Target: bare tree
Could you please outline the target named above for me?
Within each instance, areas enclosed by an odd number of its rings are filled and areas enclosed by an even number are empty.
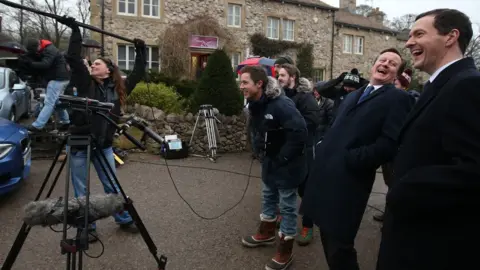
[[[371,6],[362,4],[363,5],[358,5],[356,8],[355,13],[362,16],[367,17],[368,15],[373,9]]]
[[[90,0],[77,0],[76,4],[77,12],[78,13],[77,16],[80,21],[81,22],[87,24],[89,24],[88,23],[90,19]],[[82,34],[83,38],[86,38],[88,34],[88,33],[86,28],[82,28]]]
[[[401,15],[403,16],[393,18],[389,25],[389,27],[397,31],[402,31],[406,29],[411,29],[415,21],[415,19],[417,15],[415,14],[404,14],[406,15]]]
[[[480,34],[477,34],[471,41],[465,52],[465,56],[473,58],[477,67],[480,68]]]

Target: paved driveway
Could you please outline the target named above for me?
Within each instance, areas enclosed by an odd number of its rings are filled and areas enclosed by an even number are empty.
[[[160,253],[165,253],[169,260],[167,270],[214,269],[264,269],[264,263],[274,254],[274,248],[247,249],[241,246],[241,236],[254,232],[258,223],[260,208],[260,189],[261,185],[259,164],[255,162],[251,173],[257,177],[251,179],[249,187],[244,199],[239,206],[217,220],[205,220],[195,216],[177,194],[166,167],[158,164],[165,164],[163,160],[155,156],[140,154],[131,154],[127,163],[117,171],[121,183],[128,195],[134,200],[134,204],[158,248]],[[182,195],[200,215],[208,217],[217,216],[237,202],[240,198],[246,185],[248,177],[230,173],[172,166],[170,170],[176,185]],[[112,218],[98,221],[100,237],[105,246],[105,253],[98,259],[87,258],[83,269],[156,269],[156,265],[140,235],[133,235],[119,230],[114,223]],[[0,201],[0,265],[5,258],[21,225],[23,205],[34,198],[41,184],[51,162],[47,160],[34,160],[31,176],[19,191]],[[65,269],[65,256],[60,254],[59,242],[62,234],[52,232],[49,228],[36,227],[31,230],[13,269]],[[371,220],[376,211],[368,208],[357,239],[358,256],[362,269],[374,269],[381,225]],[[231,154],[220,157],[216,164],[205,159],[192,157],[186,160],[169,161],[169,165],[194,166],[234,171],[239,173],[248,174],[250,163],[249,154]],[[307,247],[295,246],[296,260],[291,269],[327,269],[317,229],[315,243]],[[380,208],[385,197],[380,194],[372,194],[371,204]],[[65,178],[63,174],[54,192],[54,197],[62,196]],[[93,183],[93,193],[103,192],[96,175],[92,169]],[[377,174],[377,179],[374,191],[385,192],[381,174]],[[101,251],[99,243],[92,245],[88,253],[95,256]]]

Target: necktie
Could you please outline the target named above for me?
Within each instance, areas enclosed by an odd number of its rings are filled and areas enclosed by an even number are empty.
[[[357,103],[357,104],[361,102],[369,96],[370,94],[374,89],[374,87],[372,86],[368,86],[364,91],[361,96]]]

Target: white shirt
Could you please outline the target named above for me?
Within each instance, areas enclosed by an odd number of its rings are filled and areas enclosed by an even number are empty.
[[[430,82],[432,83],[439,74],[445,69],[452,64],[462,59],[460,58],[455,60],[454,60],[444,65],[438,69],[433,73],[429,79]]]
[[[370,93],[371,94],[373,93],[383,86],[385,85],[374,85],[368,84],[366,88],[364,89],[366,89],[371,86],[375,87],[374,88]]]

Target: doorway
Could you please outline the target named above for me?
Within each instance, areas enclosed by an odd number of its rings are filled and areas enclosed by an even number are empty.
[[[205,65],[208,61],[208,58],[210,54],[206,53],[191,53],[191,69],[190,67],[191,73],[191,77],[196,80],[200,79],[204,69],[203,66],[205,62]]]

